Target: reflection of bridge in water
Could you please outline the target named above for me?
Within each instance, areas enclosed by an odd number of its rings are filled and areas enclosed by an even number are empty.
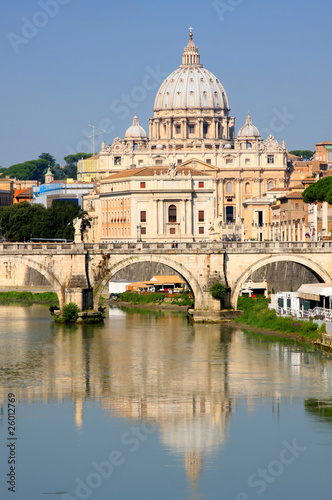
[[[47,279],[58,296],[61,307],[68,302],[76,302],[82,310],[97,304],[102,291],[116,272],[135,263],[146,262],[160,263],[168,266],[184,278],[192,289],[197,311],[215,311],[220,309],[219,301],[214,300],[209,292],[210,286],[215,280],[221,280],[230,287],[230,306],[235,309],[241,286],[253,272],[262,267],[275,262],[295,262],[307,268],[322,282],[332,281],[332,263],[331,242],[237,242],[230,243],[216,242],[205,243],[179,243],[175,249],[170,243],[105,243],[95,244],[73,243],[6,243],[0,244],[0,285],[10,287],[15,285],[26,266],[36,270]]]

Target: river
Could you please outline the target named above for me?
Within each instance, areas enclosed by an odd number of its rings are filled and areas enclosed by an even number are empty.
[[[0,306],[0,401],[1,405],[0,448],[0,499],[43,500],[50,498],[65,500],[249,500],[331,499],[332,427],[332,361],[328,355],[307,346],[246,331],[241,327],[216,324],[191,324],[181,312],[108,309],[105,326],[77,325],[69,327],[54,324],[46,306],[34,305],[30,307]]]

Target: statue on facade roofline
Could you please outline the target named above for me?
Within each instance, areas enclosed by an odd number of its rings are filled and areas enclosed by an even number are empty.
[[[176,177],[177,173],[177,171],[175,163],[174,163],[170,164],[170,165],[168,169],[168,172],[167,172],[169,176],[170,176],[172,180],[173,179]]]

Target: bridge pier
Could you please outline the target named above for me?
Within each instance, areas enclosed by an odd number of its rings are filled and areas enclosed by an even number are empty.
[[[86,288],[77,287],[73,288],[65,288],[65,306],[71,302],[75,303],[79,307],[81,311],[85,311],[89,309],[94,309],[93,290],[92,288]]]
[[[81,311],[85,311],[89,309],[94,309],[94,304],[93,289],[90,284],[88,269],[88,255],[85,251],[83,243],[75,243],[75,250],[81,250],[82,253],[74,253],[72,256],[72,272],[68,286],[65,289],[65,305],[71,302],[77,304]]]

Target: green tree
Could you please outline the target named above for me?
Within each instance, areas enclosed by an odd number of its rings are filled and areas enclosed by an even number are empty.
[[[319,180],[305,189],[302,196],[305,203],[310,203],[321,202],[325,201],[330,204],[332,204],[332,177],[328,176],[330,177],[325,177]]]
[[[41,153],[43,154],[39,155],[39,159],[42,159],[48,161],[50,168],[51,166],[52,170],[56,163],[56,161],[54,157],[48,153]]]
[[[84,227],[89,227],[89,219],[86,213],[73,201],[65,201],[55,200],[51,207],[46,209],[43,205],[37,204],[30,204],[26,202],[4,207],[0,207],[0,224],[2,227],[4,237],[10,241],[29,241],[31,237],[38,238],[65,238],[70,240],[74,240],[74,233],[73,220],[77,217],[82,218]]]
[[[40,182],[44,182],[46,172],[49,167],[49,162],[44,159],[39,159],[37,160],[33,160],[18,164],[13,165],[7,168],[3,173],[3,175],[14,177],[18,179],[25,180],[36,180]]]
[[[89,158],[93,155],[81,152],[74,154],[68,155],[63,159],[66,161],[66,165],[64,169],[66,176],[72,178],[77,179],[77,164],[79,160]]]
[[[210,288],[210,292],[213,298],[222,301],[224,298],[226,290],[225,286],[222,283],[218,282],[214,282]]]
[[[74,303],[71,302],[63,307],[62,315],[62,319],[65,323],[74,322],[78,319],[78,314],[80,311],[79,307]]]
[[[289,151],[289,153],[303,158],[303,159],[310,160],[313,156],[314,152],[310,150],[291,150],[293,151]]]

